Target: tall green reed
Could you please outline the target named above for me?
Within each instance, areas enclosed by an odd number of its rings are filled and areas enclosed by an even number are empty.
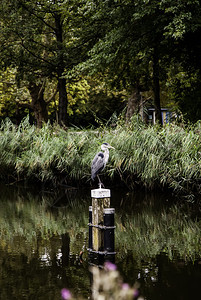
[[[56,184],[65,179],[65,182],[78,181],[82,184],[87,184],[90,180],[90,168],[91,162],[96,152],[100,150],[101,143],[108,142],[116,148],[110,152],[110,160],[104,172],[106,177],[117,182],[123,181],[129,188],[133,188],[137,183],[149,189],[168,187],[179,193],[190,194],[199,194],[201,190],[201,126],[199,122],[195,125],[186,127],[173,124],[169,124],[161,128],[157,126],[147,126],[134,116],[130,126],[121,125],[117,125],[115,129],[104,127],[94,130],[80,130],[73,128],[65,130],[57,126],[53,126],[46,124],[40,130],[29,124],[29,122],[27,118],[17,127],[8,120],[2,123],[0,129],[0,174],[1,178],[9,177],[12,181],[17,180],[36,179],[42,182],[50,182]]]

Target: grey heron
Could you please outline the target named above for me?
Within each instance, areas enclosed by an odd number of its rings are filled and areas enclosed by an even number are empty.
[[[103,186],[104,188],[104,185],[102,184],[98,174],[102,171],[103,171],[108,161],[109,157],[109,149],[115,149],[111,145],[107,143],[103,143],[101,146],[101,150],[105,152],[98,152],[95,156],[92,162],[91,169],[91,177],[93,181],[97,177],[99,181],[99,187]]]

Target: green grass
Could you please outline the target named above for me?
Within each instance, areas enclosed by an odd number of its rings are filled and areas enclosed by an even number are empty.
[[[108,142],[116,148],[110,152],[110,159],[104,174],[104,178],[117,183],[121,181],[125,183],[130,189],[134,188],[137,184],[150,189],[167,187],[173,189],[176,193],[188,195],[196,195],[201,193],[201,125],[198,121],[197,125],[185,127],[174,124],[167,125],[161,128],[157,126],[146,126],[134,117],[130,126],[119,125],[114,129],[104,127],[94,130],[85,130],[69,129],[66,131],[60,127],[47,124],[40,130],[29,124],[28,119],[26,119],[17,127],[8,120],[2,122],[0,129],[0,175],[1,179],[11,182],[22,180],[38,180],[42,182],[48,182],[55,185],[61,182],[68,183],[76,182],[81,185],[89,185],[90,179],[90,168],[91,162],[96,152],[100,150],[100,146],[102,142]]]

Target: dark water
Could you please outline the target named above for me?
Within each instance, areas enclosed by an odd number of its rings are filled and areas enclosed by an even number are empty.
[[[88,236],[88,206],[91,205],[90,191],[82,191],[61,189],[55,192],[49,190],[43,191],[34,186],[33,188],[0,186],[1,191],[0,198],[0,299],[4,300],[21,299],[61,299],[61,289],[65,287],[71,290],[75,297],[83,296],[84,300],[90,297],[91,277],[86,249]],[[116,238],[116,255],[115,262],[124,281],[132,284],[139,281],[141,294],[146,300],[167,299],[196,299],[201,292],[201,258],[199,245],[195,244],[198,250],[187,248],[185,256],[185,249],[173,249],[170,255],[166,249],[165,240],[159,244],[164,246],[157,248],[159,238],[156,232],[156,243],[151,240],[150,251],[146,251],[150,244],[145,245],[146,249],[142,248],[143,243],[132,241],[132,233],[128,238],[128,247],[121,243],[121,238]],[[156,224],[160,218],[160,214],[164,214],[174,203],[175,199],[169,194],[139,192],[131,193],[119,190],[112,190],[111,207],[115,207],[117,219],[125,229],[129,218],[149,215],[148,220],[152,217],[152,213],[157,213]],[[199,209],[192,209],[179,207],[186,218],[198,221]],[[79,255],[81,250],[85,250],[81,260]],[[186,247],[185,241],[181,240],[181,247]],[[145,242],[149,241],[149,236],[145,236]],[[193,222],[187,231],[192,230]],[[192,260],[190,251],[194,254]],[[186,239],[190,238],[186,234]],[[155,246],[156,250],[152,251]]]

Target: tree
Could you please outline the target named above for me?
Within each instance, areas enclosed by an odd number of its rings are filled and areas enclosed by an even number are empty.
[[[201,6],[200,1],[194,0],[168,0],[152,1],[138,0],[134,1],[128,0],[54,0],[50,1],[44,0],[2,0],[0,4],[0,68],[4,71],[8,67],[17,69],[16,79],[18,83],[24,82],[29,90],[32,97],[32,104],[39,126],[47,119],[47,106],[58,90],[59,95],[58,118],[60,124],[67,124],[68,99],[69,94],[66,88],[73,84],[74,79],[82,79],[83,72],[87,75],[102,74],[109,86],[120,91],[126,89],[130,95],[128,102],[127,118],[138,111],[142,101],[142,96],[152,98],[155,106],[157,119],[161,124],[161,114],[160,110],[161,94],[165,92],[171,99],[177,90],[180,95],[176,98],[181,108],[188,111],[188,105],[184,105],[190,98],[191,93],[196,96],[198,107],[201,91],[197,92],[200,86],[201,79],[200,70],[200,51],[201,47],[199,38],[201,30],[200,20]],[[194,81],[194,88],[187,90],[181,81],[173,81],[169,74],[178,78],[181,71],[185,73],[186,82]],[[47,82],[56,81],[55,89],[47,100]]]
[[[55,0],[51,1],[41,0],[38,1],[32,0],[27,1],[23,0],[2,0],[0,7],[0,14],[2,19],[1,24],[1,46],[0,50],[1,58],[1,65],[5,68],[8,66],[16,66],[18,74],[18,81],[24,80],[27,81],[27,86],[30,91],[32,99],[33,108],[38,119],[38,123],[41,124],[40,120],[47,121],[47,110],[43,95],[44,93],[44,85],[47,78],[51,79],[56,77],[59,95],[59,124],[67,125],[67,107],[68,103],[66,87],[66,80],[63,76],[64,71],[69,68],[75,63],[76,59],[72,49],[72,42],[74,37],[72,23],[73,17],[77,12],[79,1],[69,1]]]
[[[201,42],[200,38],[201,32],[200,16],[201,12],[201,5],[200,1],[181,1],[177,7],[176,3],[170,8],[168,8],[169,13],[172,17],[168,27],[167,26],[165,35],[174,40],[175,42],[175,46],[170,56],[169,63],[170,66],[167,73],[167,79],[166,83],[168,90],[168,96],[170,100],[174,102],[176,106],[183,114],[184,118],[193,122],[200,120],[201,112],[201,58],[200,54],[201,50]],[[167,8],[167,2],[166,4],[166,10]]]
[[[177,49],[181,49],[182,42],[188,34],[194,33],[198,31],[200,27],[199,17],[200,15],[200,1],[179,1],[174,0],[148,1],[144,1],[140,0],[136,1],[126,0],[121,1],[115,0],[106,0],[104,1],[86,1],[87,11],[89,18],[88,24],[93,28],[94,35],[99,36],[88,53],[88,59],[78,66],[78,70],[89,70],[93,73],[100,71],[110,78],[113,78],[113,83],[121,88],[123,86],[130,90],[130,105],[127,106],[133,111],[131,108],[134,103],[135,107],[140,100],[140,96],[143,91],[150,91],[153,97],[157,120],[161,124],[160,97],[161,82],[167,80],[167,76],[171,62],[174,63],[176,59],[180,64],[187,60],[183,49],[183,61],[179,60]],[[183,45],[187,52],[188,42]],[[97,29],[97,24],[99,24],[99,32]]]
[[[99,71],[103,72],[108,78],[113,79],[113,85],[120,88],[127,88],[130,92],[127,115],[128,119],[132,115],[133,111],[139,110],[141,98],[141,92],[150,89],[152,82],[154,86],[153,90],[155,95],[154,100],[158,112],[157,116],[161,123],[160,105],[159,74],[159,50],[156,51],[156,40],[155,35],[151,34],[150,24],[154,18],[153,13],[150,17],[148,12],[139,12],[141,8],[132,1],[94,1],[94,5],[91,5],[91,19],[90,26],[94,28],[94,33],[97,34],[97,24],[100,24],[99,30],[102,34],[89,52],[89,58],[81,65],[81,69],[91,70],[92,73]],[[150,69],[150,61],[153,61],[153,67]]]
[[[28,91],[24,86],[20,88],[17,87],[15,77],[16,72],[15,69],[12,69],[8,68],[4,71],[0,71],[0,118],[2,119],[6,117],[8,117],[12,119],[16,124],[19,124],[22,118],[26,116],[29,111],[30,103],[30,96]]]

